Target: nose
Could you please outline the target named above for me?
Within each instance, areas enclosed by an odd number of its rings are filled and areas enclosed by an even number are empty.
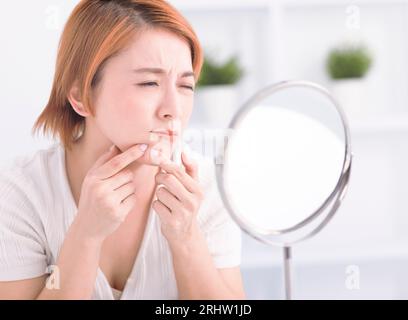
[[[169,86],[163,95],[158,112],[161,119],[169,121],[170,120],[177,120],[181,118],[182,114],[182,109],[180,103],[179,97],[177,91],[174,87],[170,86]]]

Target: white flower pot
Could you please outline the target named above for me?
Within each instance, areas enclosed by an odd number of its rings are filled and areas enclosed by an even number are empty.
[[[207,86],[197,89],[195,96],[195,108],[199,108],[202,119],[208,126],[216,128],[225,128],[229,123],[236,109],[236,98],[237,94],[235,85],[217,85],[215,86]]]
[[[344,111],[346,116],[350,122],[359,122],[369,117],[372,111],[365,98],[366,96],[366,82],[363,77],[358,79],[333,80],[332,85],[332,91],[333,95],[340,105]]]

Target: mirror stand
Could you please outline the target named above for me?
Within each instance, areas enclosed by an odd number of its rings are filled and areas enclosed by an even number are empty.
[[[284,276],[285,292],[285,296],[286,300],[291,300],[292,298],[292,285],[291,280],[292,282],[291,275],[291,267],[292,249],[290,246],[287,246],[283,247],[283,259],[284,265],[283,263],[284,268],[283,272]]]

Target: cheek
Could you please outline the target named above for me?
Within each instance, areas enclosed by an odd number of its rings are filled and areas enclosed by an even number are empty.
[[[98,110],[96,118],[96,122],[99,127],[99,130],[111,141],[118,146],[120,150],[125,150],[132,145],[136,143],[144,143],[148,141],[149,136],[149,132],[151,129],[152,109],[148,100],[142,97],[138,98],[134,96],[130,96],[126,91],[121,96],[113,99],[100,100],[97,106]]]

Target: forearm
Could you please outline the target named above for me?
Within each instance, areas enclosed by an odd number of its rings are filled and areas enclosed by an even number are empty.
[[[177,284],[179,295],[179,299],[200,299],[207,300],[214,299],[218,300],[229,299],[239,299],[238,295],[234,294],[224,282],[218,270],[214,264],[211,256],[204,236],[196,225],[190,241],[180,244],[170,244],[173,258],[173,263]]]
[[[52,286],[45,286],[36,299],[75,299],[82,300],[91,299],[98,270],[101,245],[100,241],[87,240],[81,237],[76,221],[73,222],[68,231],[60,251],[55,268],[56,272],[51,276],[55,281]]]

